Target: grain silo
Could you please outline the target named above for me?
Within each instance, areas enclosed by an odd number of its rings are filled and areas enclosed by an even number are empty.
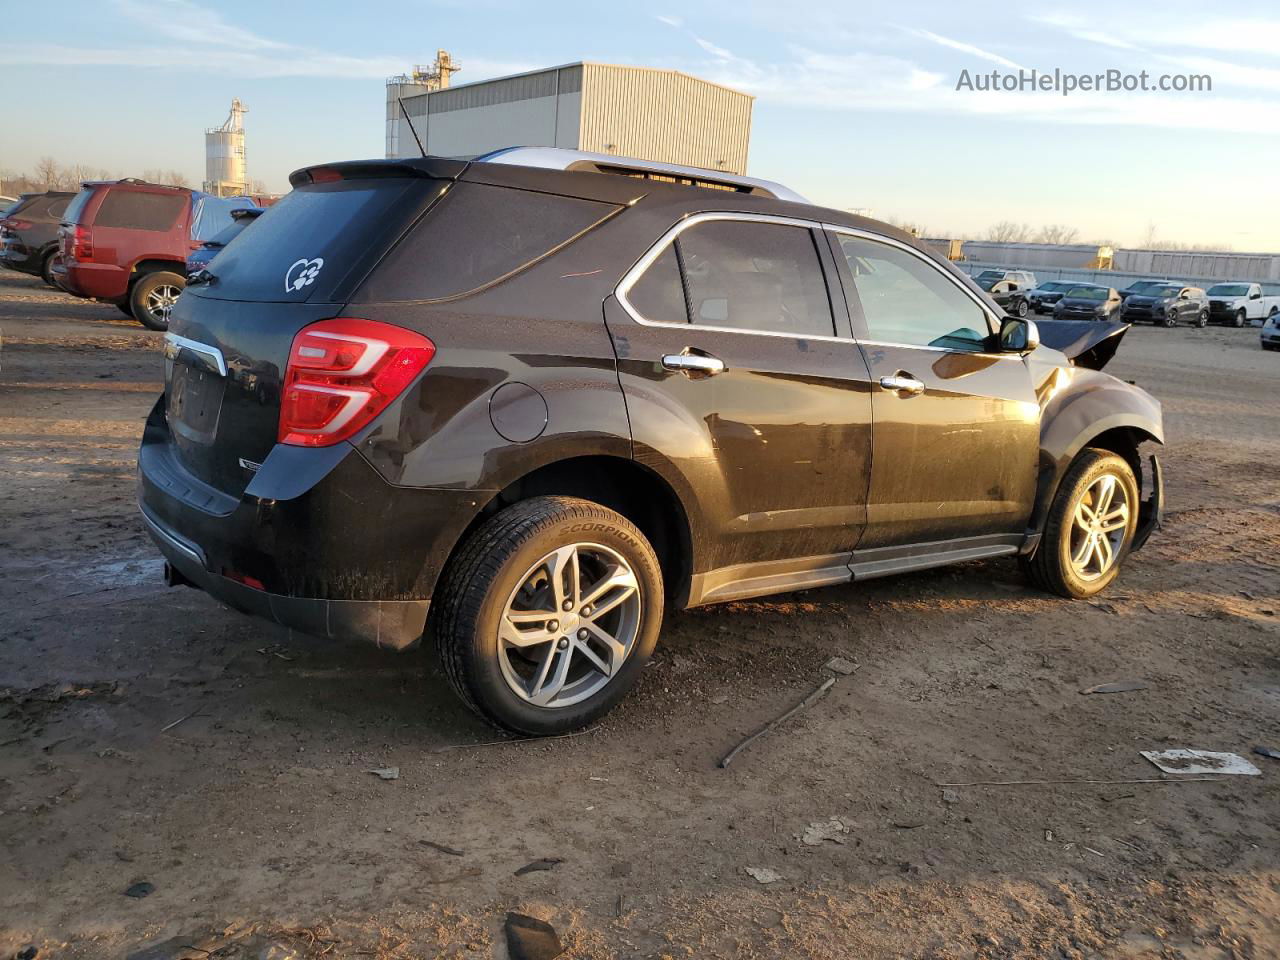
[[[249,193],[246,166],[243,115],[247,110],[238,98],[232,100],[229,116],[222,126],[205,130],[206,153],[206,177],[203,187],[205,192],[218,196],[243,196]]]
[[[449,86],[445,72],[436,70],[435,85],[411,86],[414,78],[398,77],[388,80],[387,157],[418,156],[415,132],[425,153],[448,157],[472,157],[507,146],[545,146],[566,148],[692,166],[739,175],[746,173],[753,96],[673,70],[580,62],[474,83]]]

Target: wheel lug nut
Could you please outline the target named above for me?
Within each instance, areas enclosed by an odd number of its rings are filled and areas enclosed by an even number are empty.
[[[572,609],[573,604],[571,600],[565,600],[562,605],[563,610],[568,611]]]
[[[557,630],[559,626],[559,622],[553,619],[548,622],[547,627],[548,630],[553,632]]]
[[[578,633],[578,639],[582,641],[586,641],[590,635],[586,629],[580,629]]]
[[[584,606],[581,612],[582,616],[590,616],[592,613],[592,608],[590,604]]]
[[[557,649],[562,650],[566,649],[569,645],[569,641],[567,637],[561,637],[557,643]]]

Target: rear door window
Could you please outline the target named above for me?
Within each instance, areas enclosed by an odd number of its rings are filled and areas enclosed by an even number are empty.
[[[755,331],[814,336],[834,336],[834,324],[824,276],[811,231],[805,227],[743,220],[718,220],[695,224],[681,233],[677,241],[684,268],[691,317],[694,324]]]
[[[404,240],[393,249],[361,291],[361,301],[443,300],[461,296],[503,279],[570,242],[620,208],[613,204],[478,183],[459,183],[449,190]]]
[[[263,212],[255,223],[221,253],[212,269],[216,282],[199,288],[200,297],[267,302],[331,301],[345,298],[350,284],[362,278],[430,201],[443,191],[446,181],[409,178],[375,178],[314,184],[298,187]]]
[[[676,248],[676,243],[667,245],[660,255],[635,282],[626,294],[627,301],[646,320],[661,323],[685,323],[689,320]]]
[[[94,227],[130,229],[161,232],[171,229],[181,215],[190,199],[189,194],[181,193],[154,193],[145,191],[125,189],[109,189],[100,206],[94,219]]]

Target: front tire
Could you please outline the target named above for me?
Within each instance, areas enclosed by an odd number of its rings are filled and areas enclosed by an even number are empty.
[[[1242,309],[1237,311],[1234,317],[1233,324],[1236,328],[1240,328],[1244,327],[1247,321],[1247,314],[1245,310]]]
[[[450,685],[469,708],[500,728],[530,736],[556,735],[587,726],[613,708],[636,684],[657,642],[664,604],[662,575],[655,553],[643,534],[628,519],[598,504],[581,499],[549,496],[522,501],[497,513],[474,532],[452,560],[441,590],[434,625],[437,647]]]
[[[1198,316],[1196,326],[1201,329],[1206,328],[1209,322],[1210,315],[1208,309],[1202,309]]]
[[[1090,597],[1102,591],[1115,579],[1132,543],[1137,524],[1139,504],[1139,488],[1132,469],[1122,457],[1102,449],[1086,448],[1069,468],[1054,499],[1041,541],[1033,555],[1022,562],[1024,570],[1035,585],[1049,592],[1076,599]]]
[[[129,299],[129,313],[143,325],[151,330],[164,331],[168,329],[170,311],[185,285],[185,278],[168,271],[158,271],[145,274],[134,282]]]

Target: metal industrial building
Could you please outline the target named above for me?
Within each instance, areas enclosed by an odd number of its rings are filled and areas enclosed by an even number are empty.
[[[676,71],[581,62],[452,87],[448,75],[459,68],[442,50],[434,68],[387,80],[387,157],[418,156],[414,133],[428,155],[468,158],[507,146],[553,146],[686,165],[734,174],[746,173],[753,96]]]

